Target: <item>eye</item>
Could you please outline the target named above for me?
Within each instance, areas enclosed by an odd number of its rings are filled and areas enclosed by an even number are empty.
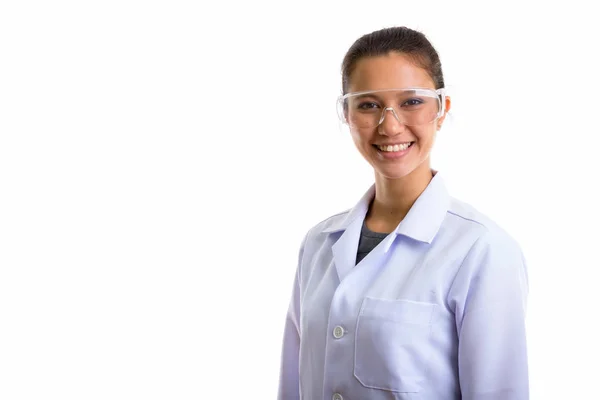
[[[373,102],[363,102],[359,104],[358,103],[357,109],[364,110],[371,110],[375,109],[379,107],[378,104],[377,104]]]
[[[402,105],[402,107],[414,107],[422,104],[425,102],[421,99],[417,98],[413,98],[406,100]]]

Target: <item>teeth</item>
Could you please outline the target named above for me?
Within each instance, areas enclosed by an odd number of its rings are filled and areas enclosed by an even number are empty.
[[[388,152],[396,152],[405,150],[409,147],[410,143],[404,143],[402,144],[382,146],[377,146],[381,151]]]

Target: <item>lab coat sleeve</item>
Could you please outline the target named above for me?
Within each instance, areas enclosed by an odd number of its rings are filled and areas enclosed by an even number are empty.
[[[299,382],[299,360],[300,338],[300,278],[301,262],[304,250],[305,240],[300,249],[298,260],[298,265],[293,285],[292,296],[287,313],[285,323],[279,382],[278,397],[279,400],[289,400],[300,399]]]
[[[528,366],[525,321],[528,290],[528,280],[525,260],[519,246],[507,235],[487,232],[477,240],[464,260],[456,276],[449,294],[449,305],[454,308],[458,338],[458,368],[462,400],[529,400]]]

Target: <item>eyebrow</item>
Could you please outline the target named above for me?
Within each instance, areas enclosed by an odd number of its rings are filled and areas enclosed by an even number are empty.
[[[356,99],[361,99],[369,97],[374,98],[380,98],[374,93],[367,93],[369,94],[364,94],[353,96],[352,97]]]
[[[374,92],[372,93],[367,93],[351,96],[355,99],[372,98],[381,99],[381,97],[377,95],[380,92]],[[404,96],[415,96],[417,92],[417,90],[411,89],[406,89],[403,93]]]

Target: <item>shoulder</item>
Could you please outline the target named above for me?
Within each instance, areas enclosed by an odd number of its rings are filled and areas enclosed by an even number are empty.
[[[494,220],[470,204],[452,197],[448,209],[448,218],[452,224],[456,228],[460,231],[465,230],[475,234],[476,245],[507,246],[511,247],[515,249],[520,249],[519,245],[512,235],[506,231],[503,227]]]
[[[337,226],[345,220],[349,215],[352,210],[351,208],[330,216],[321,221],[314,225],[312,229],[316,231],[326,231]]]
[[[513,295],[520,298],[528,293],[528,275],[526,261],[521,247],[514,237],[492,219],[467,203],[452,198],[447,217],[458,234],[452,239],[452,243],[463,243],[461,261],[458,266],[448,298],[458,295],[462,303],[466,302],[470,293],[478,288],[487,294],[478,296],[471,294],[473,303],[477,303],[479,297],[499,298]]]
[[[468,277],[479,276],[483,274],[499,277],[504,274],[526,274],[526,260],[521,246],[511,233],[506,230],[496,221],[469,203],[451,197],[445,221],[443,225],[444,247],[456,252],[460,272],[457,276]]]
[[[463,232],[463,237],[470,237],[465,243],[463,259],[455,283],[487,280],[500,288],[507,283],[516,287],[522,287],[525,293],[528,280],[525,256],[520,245],[511,234],[488,216],[469,204],[459,200],[452,198],[447,217],[452,220],[454,231]],[[457,237],[455,241],[459,242],[461,239]]]
[[[494,230],[500,227],[493,221],[493,220],[470,204],[455,198],[451,197],[450,203],[448,209],[448,213],[450,217],[462,221],[466,225],[471,225],[474,227],[479,227],[483,231],[491,229]]]
[[[304,238],[303,245],[320,237],[330,231],[334,230],[344,222],[349,215],[352,209],[351,208],[346,210],[330,216],[320,221],[312,226],[306,233]]]

